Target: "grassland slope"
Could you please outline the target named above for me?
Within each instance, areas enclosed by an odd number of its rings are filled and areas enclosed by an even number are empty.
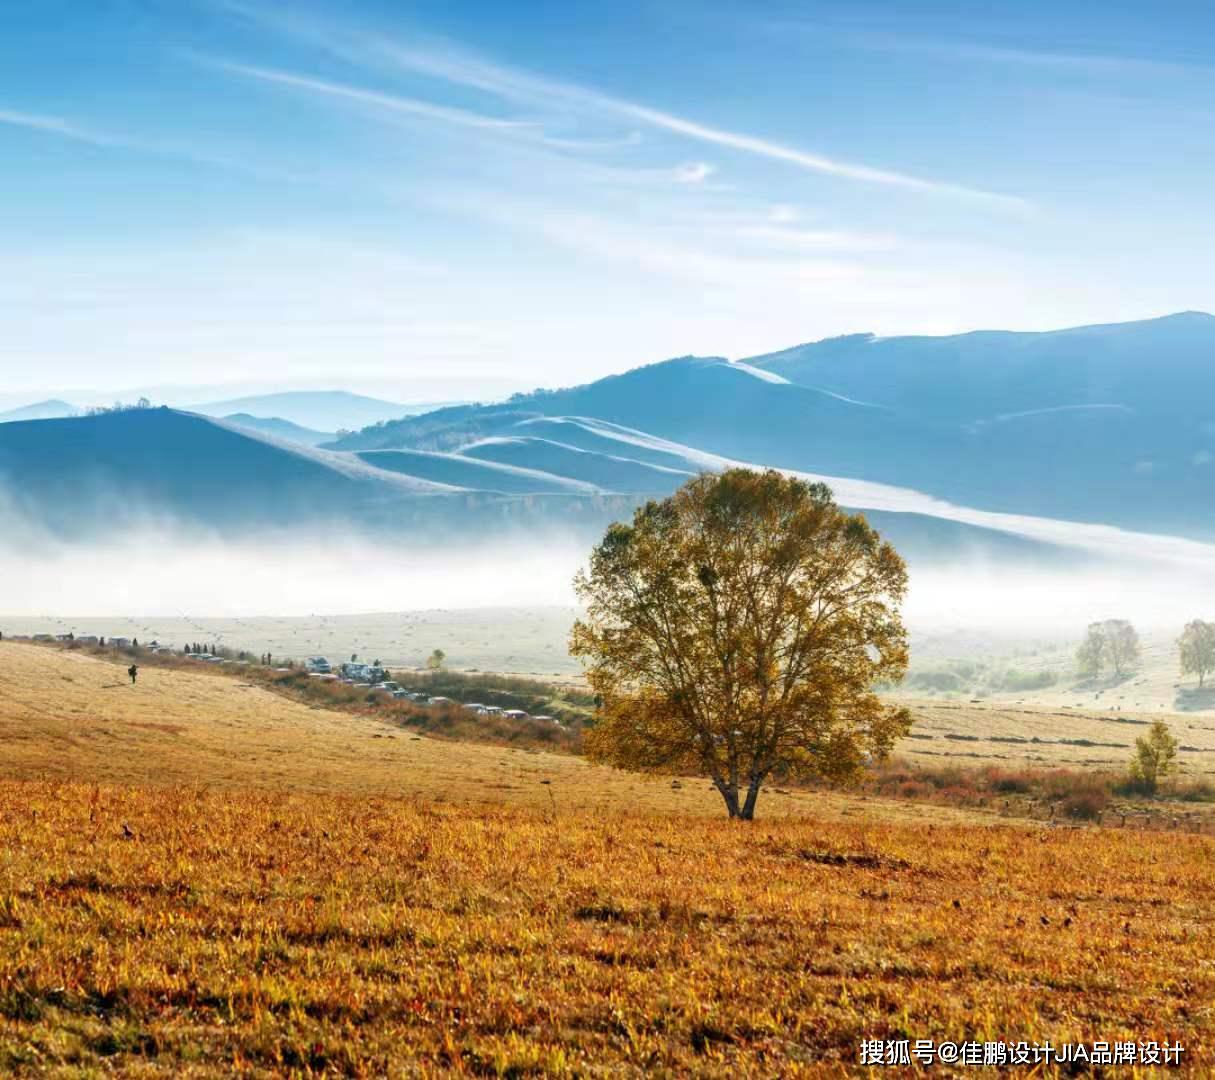
[[[595,766],[573,755],[428,738],[373,715],[354,715],[295,701],[222,672],[145,667],[132,687],[123,664],[36,646],[0,642],[0,779],[48,778],[103,783],[205,784],[222,788],[344,793],[365,796],[409,796],[474,803],[510,803],[558,811],[606,809],[716,816],[724,812],[718,795],[706,781],[658,779]],[[866,801],[858,796],[772,791],[760,805],[764,814],[897,814],[925,820],[978,820],[959,809]]]

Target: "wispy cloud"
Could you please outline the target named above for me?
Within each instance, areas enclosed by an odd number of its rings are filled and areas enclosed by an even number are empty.
[[[827,286],[851,286],[867,274],[863,266],[834,257],[847,247],[824,245],[816,252],[787,250],[766,241],[753,245],[727,221],[716,224],[710,215],[687,220],[633,222],[580,209],[559,209],[522,198],[505,196],[488,201],[472,190],[435,196],[435,205],[467,212],[499,226],[536,233],[556,246],[672,280],[739,293],[754,291],[768,295],[799,296],[805,289],[820,290]]]
[[[421,47],[336,26],[316,24],[241,3],[226,3],[225,7],[286,33],[305,38],[346,61],[380,68],[387,67],[441,80],[510,101],[550,110],[559,108],[573,114],[613,116],[688,139],[784,163],[803,170],[847,180],[952,196],[1023,209],[1028,205],[1024,199],[955,182],[923,177],[801,149],[763,136],[723,128],[640,103],[601,93],[596,90],[502,65],[446,43],[430,42]]]
[[[193,146],[95,128],[60,117],[29,113],[0,108],[0,125],[19,128],[101,148],[189,162],[198,165],[279,182],[315,182],[315,177],[302,175],[278,168],[261,165],[244,156],[214,153]]]
[[[218,68],[261,81],[287,86],[395,112],[418,116],[460,126],[496,131],[517,130],[534,130],[537,125],[527,121],[491,117],[471,111],[302,75],[277,69],[246,65],[220,60],[210,59],[206,62]]]
[[[403,48],[381,42],[371,42],[370,51],[391,59],[403,68],[518,101],[544,102],[563,101],[570,107],[600,109],[687,138],[786,163],[813,172],[870,183],[953,195],[1022,207],[1027,203],[1018,197],[842,160],[792,147],[770,139],[711,126],[675,114],[580,87],[504,67],[448,49],[437,51]]]
[[[636,119],[690,138],[788,163],[807,170],[837,177],[928,192],[936,192],[1020,206],[1027,205],[1018,197],[995,193],[943,181],[926,179],[906,174],[849,162],[811,153],[760,137],[712,127],[655,109],[620,101],[611,101],[613,107]]]
[[[60,117],[33,114],[5,109],[0,109],[0,124],[59,136],[65,138],[98,146],[111,146],[128,145],[126,140],[76,125]]]

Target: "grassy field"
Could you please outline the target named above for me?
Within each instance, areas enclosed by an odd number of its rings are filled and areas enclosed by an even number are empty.
[[[46,775],[138,781],[148,774],[144,763],[156,760],[158,774],[173,780],[291,785],[316,783],[327,790],[390,791],[415,783],[427,794],[505,791],[514,798],[520,786],[499,774],[503,751],[491,747],[436,745],[375,717],[356,717],[290,701],[228,671],[145,666],[138,687],[128,686],[120,664],[110,663],[78,653],[0,641],[0,743],[10,751],[7,767],[0,763],[0,775]],[[972,702],[906,697],[916,720],[912,735],[898,746],[898,756],[925,766],[955,765],[1123,770],[1129,760],[1135,739],[1159,713],[1058,708],[991,701]],[[1201,714],[1165,714],[1179,742],[1183,776],[1215,776],[1215,720]],[[580,793],[625,785],[647,799],[664,785],[597,770],[594,784],[575,784]],[[550,755],[542,757],[550,780],[588,766]],[[526,760],[513,749],[506,755],[511,762]]]
[[[1209,716],[1121,711],[1101,712],[1089,709],[1063,709],[989,701],[972,703],[912,698],[905,700],[916,719],[911,738],[903,741],[898,748],[899,755],[923,763],[985,764],[1122,771],[1132,755],[1135,739],[1145,733],[1153,719],[1164,718],[1180,744],[1179,761],[1184,776],[1215,776],[1215,720]]]
[[[1215,1046],[1215,841],[1205,836],[1123,829],[1051,828],[977,809],[828,792],[769,790],[755,824],[729,823],[706,781],[645,778],[591,766],[576,756],[422,737],[381,718],[306,705],[224,671],[146,667],[133,688],[118,664],[74,652],[0,642],[0,1075],[605,1075],[832,1076],[858,1072],[861,1039],[964,1041],[1181,1041],[1184,1071],[1206,1076]]]
[[[1215,1020],[1215,849],[1208,838],[1173,837],[1166,848],[1135,831],[1037,829],[781,818],[745,825],[673,814],[437,805],[431,800],[31,782],[0,782],[0,1071],[13,1074],[280,1075],[400,1076],[455,1071],[476,1075],[828,1076],[855,1073],[862,1039],[1180,1041],[1187,1073],[1209,1075]]]
[[[593,766],[573,755],[424,737],[373,714],[352,714],[292,700],[219,670],[144,667],[134,688],[126,678],[124,663],[44,647],[0,642],[0,778],[68,780],[111,783],[203,784],[222,788],[341,793],[570,809],[620,809],[700,815],[721,814],[722,801],[707,781],[659,779]],[[774,788],[763,802],[766,814],[881,814],[880,807],[858,796],[789,791],[779,795]],[[950,809],[927,806],[908,809],[932,820],[949,820]]]

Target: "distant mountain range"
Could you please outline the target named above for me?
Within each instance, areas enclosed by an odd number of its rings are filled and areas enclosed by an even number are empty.
[[[519,395],[499,405],[459,405],[383,420],[317,448],[327,427],[301,424],[300,394],[272,395],[224,421],[166,409],[140,409],[69,419],[16,422],[0,426],[0,481],[31,515],[62,527],[115,519],[120,511],[166,514],[222,529],[353,521],[368,528],[490,535],[501,526],[572,530],[588,537],[644,499],[667,494],[695,473],[736,463],[775,466],[829,479],[842,503],[863,510],[909,552],[954,557],[969,553],[1055,558],[1076,546],[1132,553],[1142,538],[1111,533],[1105,526],[1205,540],[1215,536],[1215,317],[1190,312],[1150,321],[1045,333],[980,333],[937,338],[852,336],[802,346],[743,362],[693,357],[664,361],[578,387]],[[311,396],[319,412],[356,395]]]
[[[64,401],[52,399],[0,412],[0,423],[30,420],[54,419],[78,415],[81,410],[74,406]]]
[[[225,417],[237,414],[266,419],[280,419],[313,431],[328,432],[359,429],[432,409],[437,405],[397,403],[339,390],[335,391],[293,391],[238,398],[189,406],[190,411],[216,417]]]
[[[447,408],[381,425],[336,441],[334,448],[361,451],[392,448],[450,451],[508,431],[525,418],[581,416],[618,424],[729,458],[910,488],[985,510],[1098,522],[1209,539],[1215,532],[1215,316],[1185,313],[1155,320],[1044,333],[985,332],[945,337],[840,337],[736,363],[720,358],[687,357],[658,363],[571,389],[516,396],[500,406]],[[525,454],[513,463],[532,464]]]

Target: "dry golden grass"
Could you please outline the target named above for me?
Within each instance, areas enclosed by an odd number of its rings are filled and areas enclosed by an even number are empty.
[[[398,1076],[458,1071],[482,1075],[840,1075],[857,1072],[861,1039],[1181,1041],[1189,1073],[1209,1075],[1215,989],[1215,851],[1204,837],[1172,837],[1166,848],[1137,832],[832,823],[793,817],[749,824],[671,816],[444,806],[427,801],[30,782],[0,782],[0,1071],[19,1074],[201,1075],[205,1074]]]
[[[428,738],[369,715],[356,715],[303,704],[217,670],[144,667],[134,688],[124,673],[127,664],[39,646],[0,642],[0,778],[49,778],[116,783],[206,784],[211,786],[398,796],[411,795],[447,801],[514,804],[559,809],[619,809],[716,816],[725,810],[708,781],[657,779],[595,766],[576,756]],[[844,794],[780,793],[773,787],[761,798],[760,813],[871,816],[904,815],[927,821],[974,820],[974,814],[949,808],[888,803]]]
[[[1153,719],[1164,719],[1182,746],[1178,761],[1185,776],[1215,775],[1215,721],[1208,715],[1197,715],[1067,709],[1028,705],[946,702],[911,699],[901,702],[908,705],[914,717],[913,737],[902,742],[898,748],[899,755],[928,764],[999,764],[1005,766],[1088,768],[1123,771],[1133,752],[1135,739],[1145,734]]]
[[[1205,1076],[1215,1041],[1215,844],[1207,837],[1001,825],[993,814],[835,794],[768,792],[756,824],[729,823],[707,782],[646,779],[590,766],[576,757],[421,738],[377,719],[309,707],[217,671],[146,667],[132,689],[119,665],[79,654],[0,643],[0,815],[0,1073],[39,1075],[662,1075],[844,1075],[857,1072],[861,1039],[1182,1041],[1187,1071]]]

